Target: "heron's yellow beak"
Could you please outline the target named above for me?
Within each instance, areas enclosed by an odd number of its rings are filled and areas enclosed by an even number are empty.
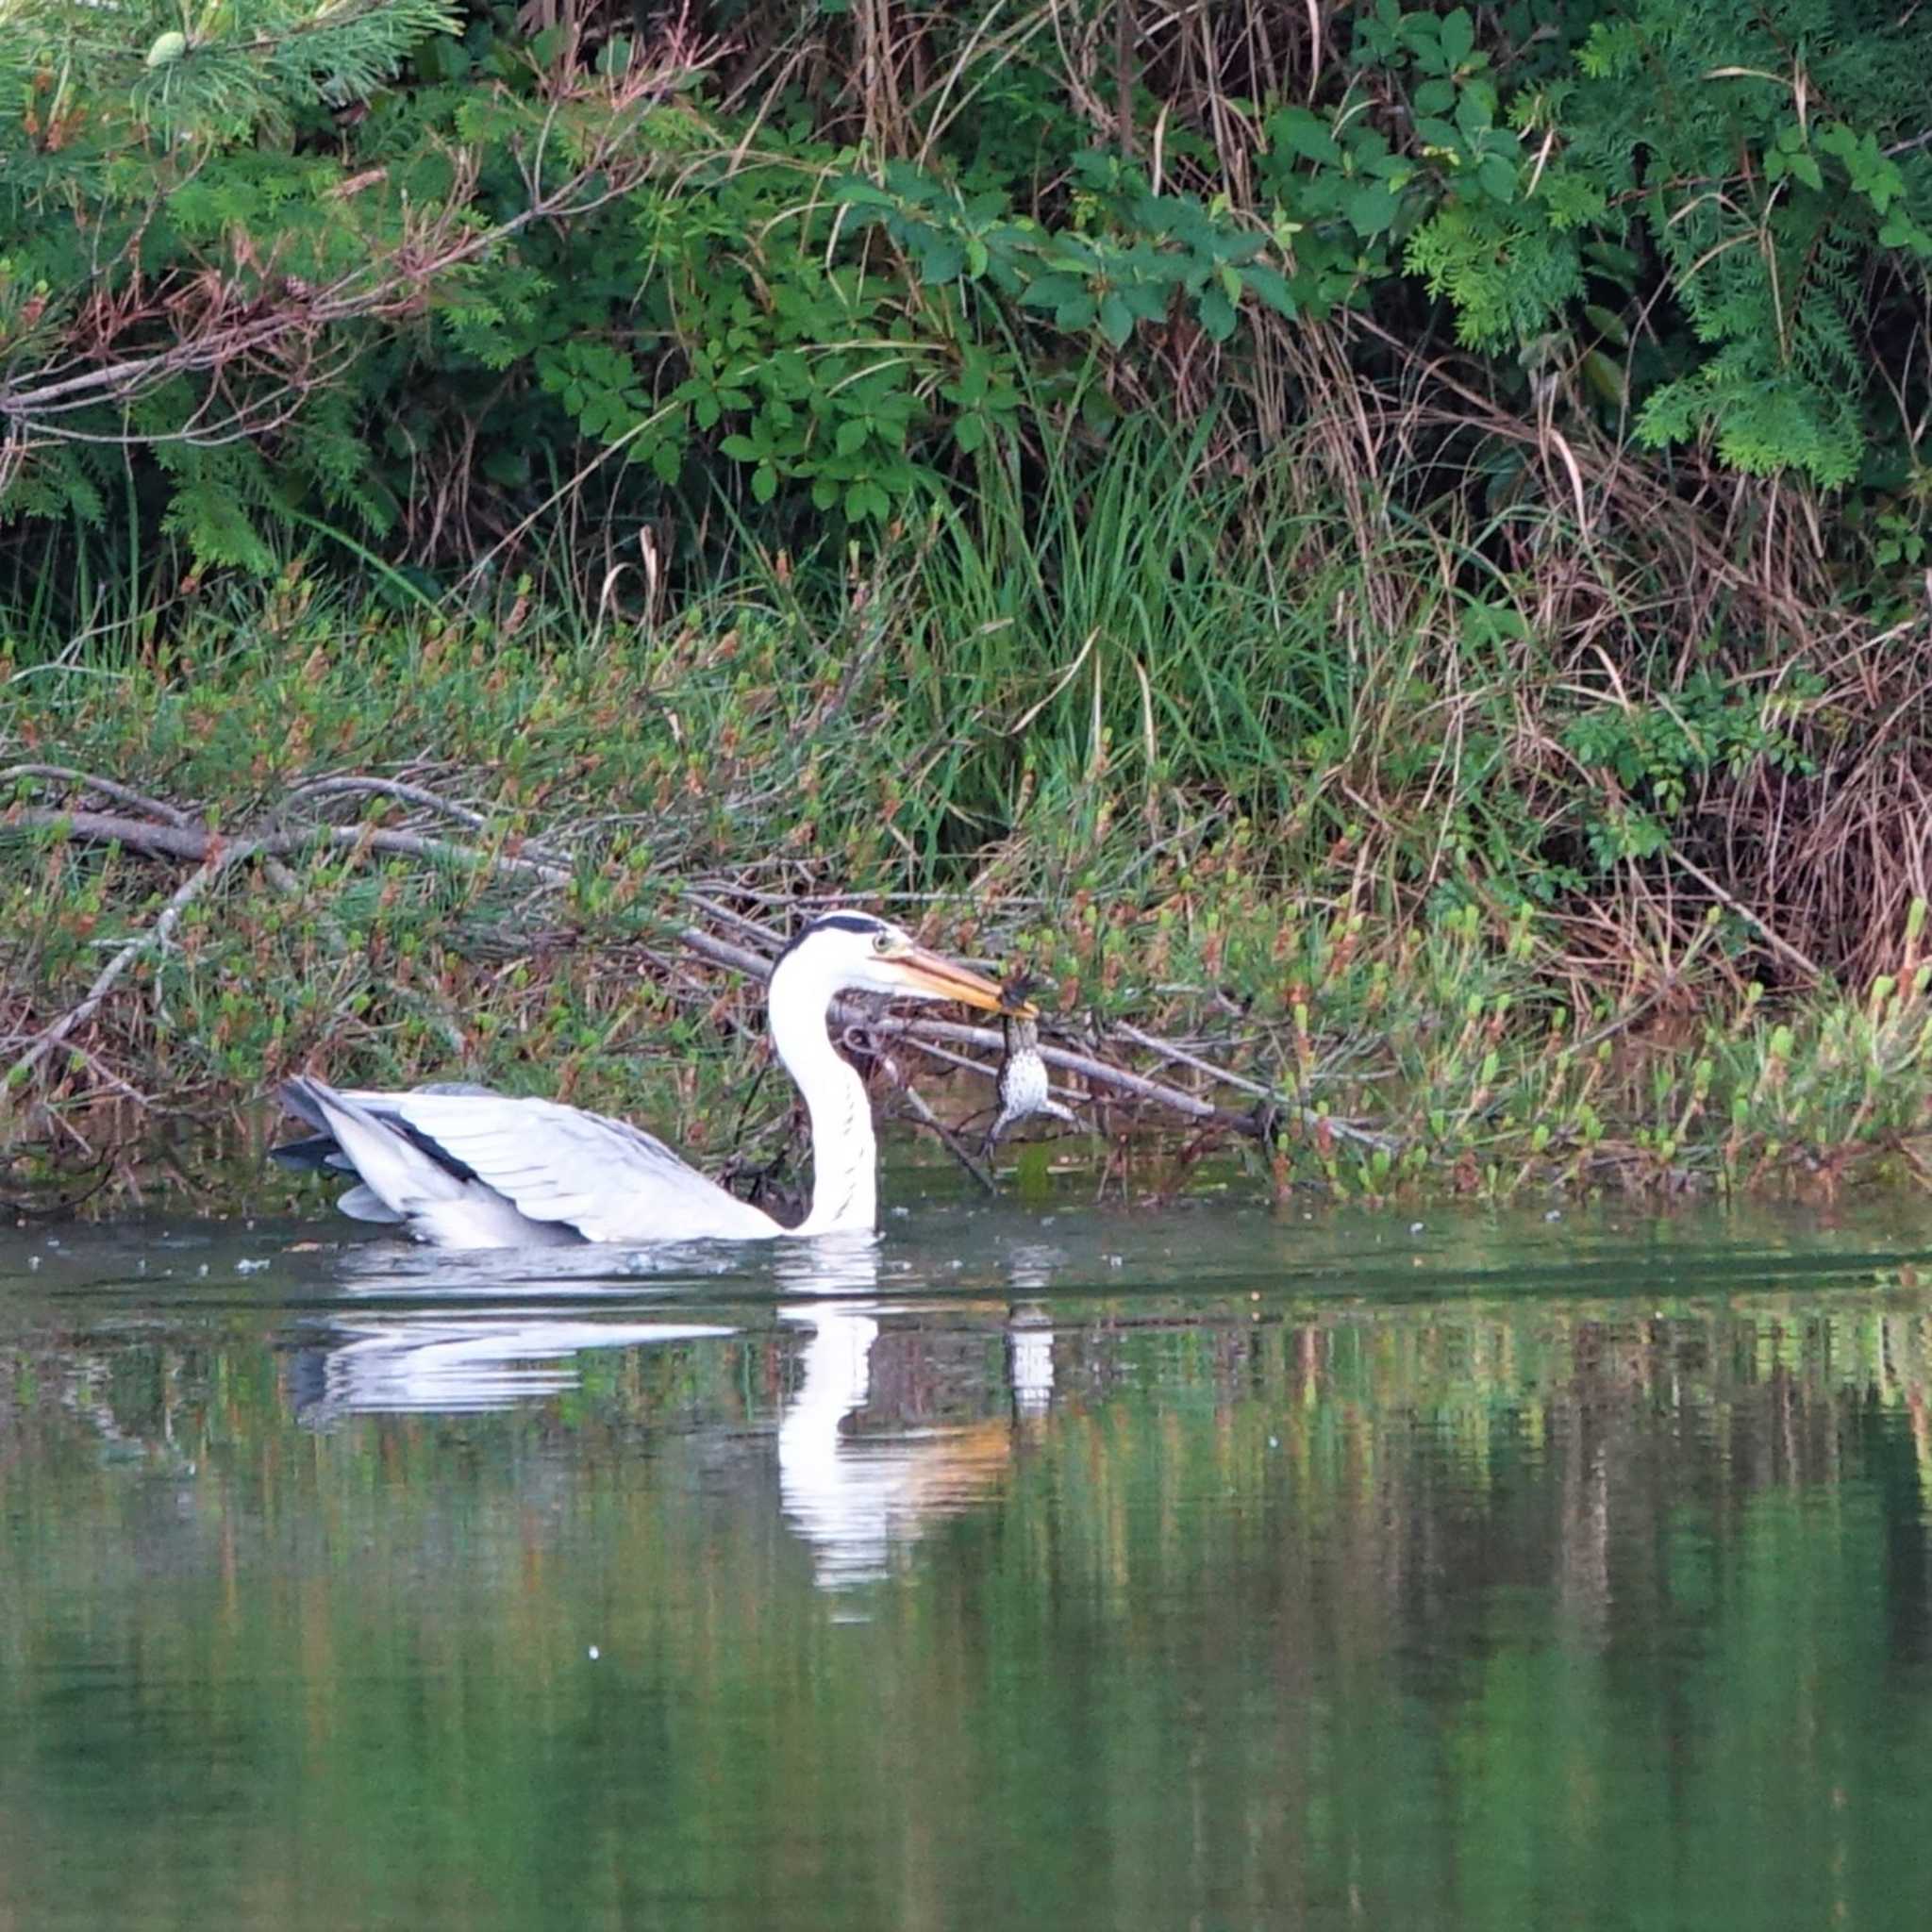
[[[908,985],[931,996],[957,1001],[982,1010],[1008,1013],[1019,1018],[1037,1018],[1037,1008],[1029,1002],[1012,1002],[1001,986],[983,975],[922,948],[914,947],[892,956],[891,962]]]

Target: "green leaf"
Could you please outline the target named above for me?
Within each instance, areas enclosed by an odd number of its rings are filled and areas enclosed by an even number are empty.
[[[1500,153],[1491,152],[1485,155],[1478,163],[1476,173],[1478,181],[1486,192],[1493,199],[1507,204],[1514,199],[1517,184],[1517,168],[1507,158]]]
[[[751,487],[753,497],[760,505],[769,504],[776,494],[778,484],[777,473],[770,463],[761,463],[753,473]]]
[[[955,279],[965,265],[967,250],[959,241],[950,235],[937,235],[921,249],[919,259],[920,279],[928,283],[942,283]]]
[[[1092,297],[1084,291],[1059,304],[1055,315],[1056,325],[1063,331],[1074,332],[1086,328],[1094,322],[1097,311],[1097,305]]]
[[[1585,352],[1580,362],[1581,371],[1588,385],[1604,403],[1621,408],[1627,401],[1627,384],[1623,366],[1595,348]]]
[[[1890,248],[1908,248],[1921,255],[1932,254],[1932,237],[1901,210],[1890,216],[1880,228],[1877,239],[1882,246]]]
[[[1341,151],[1327,123],[1304,107],[1290,107],[1274,115],[1267,124],[1270,139],[1301,158],[1320,165],[1337,165],[1342,160]]]
[[[1262,301],[1284,316],[1291,318],[1297,314],[1299,306],[1295,301],[1287,278],[1278,272],[1262,264],[1249,264],[1241,270],[1241,277],[1247,289],[1251,291]]]
[[[1124,347],[1134,331],[1134,314],[1119,292],[1110,292],[1103,298],[1098,309],[1098,320],[1101,332],[1112,347],[1118,350]]]
[[[1440,42],[1444,60],[1451,69],[1461,68],[1474,47],[1474,29],[1471,17],[1465,8],[1457,8],[1441,19],[1440,33]]]
[[[1585,303],[1583,311],[1586,317],[1603,338],[1618,346],[1627,346],[1629,340],[1628,329],[1622,317],[1612,310],[1600,305]]]
[[[1481,137],[1491,129],[1494,124],[1494,98],[1487,83],[1476,82],[1462,88],[1457,103],[1454,117],[1456,124],[1473,147],[1481,146]]]
[[[1344,212],[1351,225],[1366,241],[1389,229],[1399,208],[1399,196],[1383,182],[1365,182],[1349,190],[1344,198]]]
[[[890,208],[898,207],[897,198],[874,183],[856,177],[847,177],[835,184],[832,199],[840,205]]]
[[[1219,286],[1210,286],[1202,293],[1197,304],[1197,311],[1203,330],[1217,342],[1224,342],[1230,339],[1237,325],[1237,310]]]
[[[1049,273],[1038,276],[1029,284],[1021,299],[1024,307],[1056,308],[1085,294],[1087,286],[1084,276],[1061,273]]]
[[[1441,43],[1441,25],[1433,14],[1416,12],[1401,16],[1401,38],[1408,45],[1420,69],[1429,75],[1445,75],[1452,71],[1452,63],[1445,58]]]

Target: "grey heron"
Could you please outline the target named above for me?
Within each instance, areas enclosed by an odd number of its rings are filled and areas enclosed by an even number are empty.
[[[780,955],[771,974],[766,1009],[774,1049],[803,1096],[810,1121],[814,1166],[812,1205],[803,1222],[791,1228],[716,1185],[651,1135],[630,1124],[555,1102],[459,1087],[385,1092],[335,1089],[309,1075],[289,1079],[280,1090],[284,1105],[316,1132],[275,1152],[288,1162],[357,1176],[357,1184],[337,1204],[354,1218],[399,1225],[431,1245],[464,1248],[514,1247],[581,1241],[637,1244],[703,1239],[751,1240],[874,1231],[877,1220],[875,1137],[864,1083],[829,1040],[827,1017],[833,999],[847,991],[956,1002],[987,1011],[1032,1011],[990,979],[923,948],[894,924],[865,914],[837,910],[813,919]]]

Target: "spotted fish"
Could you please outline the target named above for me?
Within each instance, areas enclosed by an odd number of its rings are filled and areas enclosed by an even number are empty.
[[[1003,1011],[1004,1056],[997,1076],[999,1110],[982,1144],[982,1158],[990,1157],[1000,1139],[1022,1121],[1040,1113],[1076,1125],[1076,1118],[1068,1108],[1051,1097],[1047,1068],[1038,1046],[1038,1019]],[[1003,990],[1010,1002],[1021,1003],[1031,989],[1031,976],[1022,974],[1008,980]]]

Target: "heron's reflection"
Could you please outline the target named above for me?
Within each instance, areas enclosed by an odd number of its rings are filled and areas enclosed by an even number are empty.
[[[881,1336],[880,1247],[874,1238],[846,1236],[783,1244],[764,1256],[757,1276],[732,1284],[736,1293],[775,1289],[780,1323],[803,1335],[795,1391],[782,1406],[775,1441],[781,1509],[808,1550],[818,1586],[836,1591],[886,1575],[894,1556],[934,1525],[986,1499],[1006,1477],[1019,1439],[1049,1412],[1054,1391],[1053,1328],[1043,1305],[1020,1297],[1047,1287],[1058,1255],[1016,1249],[1004,1269],[1014,1295],[1004,1334],[1010,1412],[969,1423],[908,1423],[906,1398],[891,1399],[926,1330],[898,1324],[887,1400],[874,1403],[874,1347]],[[574,1390],[586,1352],[726,1338],[741,1331],[719,1322],[603,1312],[619,1296],[634,1302],[641,1291],[636,1269],[555,1270],[553,1253],[541,1260],[458,1269],[445,1253],[430,1264],[373,1257],[349,1287],[355,1305],[330,1316],[321,1348],[304,1348],[290,1364],[291,1388],[303,1419],[318,1425],[357,1414],[465,1413],[500,1409]],[[686,1280],[655,1267],[657,1291],[709,1315],[720,1302],[719,1271],[699,1264]],[[981,1401],[987,1393],[983,1369],[967,1371]]]
[[[533,1319],[525,1310],[474,1309],[449,1319],[415,1314],[335,1324],[336,1342],[323,1359],[321,1385],[301,1407],[305,1419],[315,1422],[356,1413],[472,1413],[506,1408],[517,1403],[569,1391],[577,1386],[576,1357],[588,1350],[641,1346],[729,1336],[731,1328],[701,1324]]]
[[[570,1391],[578,1386],[578,1358],[588,1352],[729,1337],[735,1328],[716,1322],[639,1318],[633,1307],[641,1294],[703,1291],[731,1262],[716,1242],[636,1254],[594,1247],[455,1254],[383,1241],[345,1251],[336,1268],[352,1309],[329,1318],[321,1350],[302,1349],[289,1373],[298,1412],[312,1426],[368,1413],[478,1413]],[[634,1305],[624,1315],[605,1312],[615,1301]]]
[[[895,1550],[908,1546],[929,1527],[981,1502],[1003,1481],[1012,1458],[1014,1427],[1007,1419],[892,1430],[891,1415],[870,1415],[873,1351],[881,1332],[877,1302],[821,1300],[829,1291],[854,1296],[877,1280],[876,1247],[869,1244],[837,1257],[807,1257],[783,1284],[815,1296],[781,1307],[780,1318],[807,1331],[798,1389],[785,1409],[777,1436],[781,1501],[788,1521],[812,1550],[815,1581],[834,1591],[886,1575]],[[1052,1332],[1042,1310],[1016,1309],[1007,1346],[1016,1415],[1024,1419],[1044,1415],[1053,1392]],[[1041,1285],[1029,1273],[1024,1286]]]

